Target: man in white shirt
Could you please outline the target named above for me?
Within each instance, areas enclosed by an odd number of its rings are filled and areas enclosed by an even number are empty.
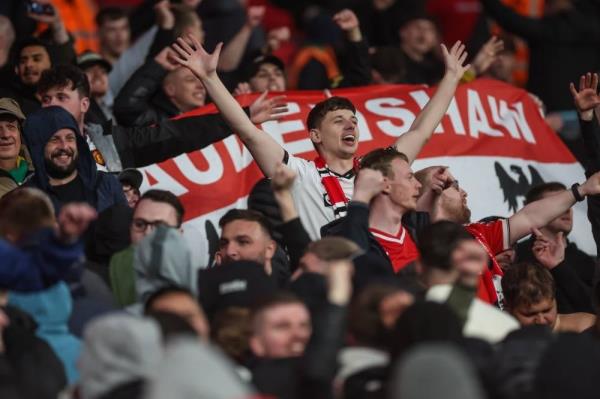
[[[309,114],[307,124],[310,136],[319,156],[312,162],[291,156],[270,136],[255,126],[247,117],[240,106],[227,90],[217,75],[216,70],[221,46],[217,46],[213,54],[208,54],[195,38],[190,37],[185,40],[181,38],[172,46],[178,54],[178,62],[189,69],[203,81],[208,93],[218,107],[224,118],[248,148],[266,177],[272,176],[278,163],[283,161],[298,174],[293,190],[295,202],[302,221],[313,239],[320,237],[320,227],[335,219],[345,215],[345,206],[351,198],[354,182],[354,172],[357,161],[355,157],[359,141],[358,122],[355,109],[349,100],[337,97],[330,98],[316,105]],[[442,45],[446,68],[446,72],[435,94],[415,120],[409,131],[397,139],[395,147],[413,161],[428,140],[446,112],[460,79],[469,66],[462,66],[467,55],[462,44],[458,41],[449,51]]]

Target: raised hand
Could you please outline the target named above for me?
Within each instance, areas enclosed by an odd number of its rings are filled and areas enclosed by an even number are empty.
[[[283,115],[289,111],[285,102],[284,103],[285,95],[275,96],[268,99],[267,98],[268,91],[266,91],[258,97],[250,106],[250,119],[255,124],[259,124],[271,120],[277,120],[283,116]]]
[[[169,0],[161,0],[156,3],[153,7],[156,17],[157,24],[161,29],[166,30],[170,30],[174,28],[175,24],[175,17],[173,12],[171,9],[171,5]]]
[[[233,92],[233,95],[236,96],[253,93],[248,82],[240,82],[236,87]]]
[[[172,48],[166,47],[158,53],[154,59],[163,69],[170,72],[174,70],[179,67],[179,64],[174,61],[175,54]]]
[[[385,179],[382,173],[378,170],[367,168],[362,168],[359,172],[355,180],[355,185],[354,189],[353,200],[363,202],[368,204],[371,200],[373,198],[384,190],[385,186]]]
[[[482,47],[477,54],[472,62],[472,66],[476,74],[480,75],[486,72],[496,59],[496,57],[500,51],[504,48],[504,44],[502,40],[498,39],[496,36],[492,36]]]
[[[580,194],[583,196],[600,194],[600,172],[597,172],[588,178],[584,183],[580,185],[578,189]]]
[[[277,192],[285,190],[289,190],[292,186],[296,177],[296,173],[292,169],[281,163],[276,166],[275,172],[271,178],[271,185],[274,191]]]
[[[426,190],[430,190],[437,194],[441,194],[442,191],[447,187],[448,183],[451,178],[448,172],[448,166],[432,166],[422,169],[415,173],[415,176],[419,181],[422,185],[422,191],[420,192],[425,192]]]
[[[291,36],[291,32],[288,26],[284,26],[282,27],[276,28],[269,31],[267,35],[267,46],[268,52],[273,52],[279,49],[282,43],[290,40]]]
[[[97,216],[95,209],[84,203],[69,203],[62,207],[57,219],[58,225],[58,235],[60,239],[66,242],[72,242],[77,240],[87,229],[89,225]]]
[[[579,86],[579,91],[577,91],[573,83],[570,84],[570,91],[573,97],[573,101],[580,115],[583,120],[590,121],[593,117],[594,108],[600,105],[600,97],[598,94],[598,73],[588,73],[580,77]]]
[[[445,65],[446,69],[446,76],[450,77],[458,82],[462,77],[466,71],[470,68],[470,64],[463,65],[466,59],[468,54],[465,50],[465,46],[458,40],[452,47],[449,52],[444,44],[441,44],[442,51]]]
[[[344,9],[333,16],[333,20],[348,36],[350,41],[360,41],[362,38],[359,26],[359,21],[357,17],[353,11],[349,9]]]
[[[265,6],[252,6],[247,9],[246,23],[249,27],[253,28],[258,26],[261,24],[265,14],[265,10],[266,10]]]
[[[49,11],[52,10],[52,13],[48,12],[49,13],[38,13],[28,12],[28,17],[35,20],[39,22],[50,24],[58,24],[58,23],[62,24],[62,21],[56,7],[54,7],[51,0],[37,0],[36,3],[44,7]]]
[[[208,79],[215,76],[220,52],[223,45],[222,42],[218,44],[212,54],[205,51],[198,39],[191,35],[188,35],[188,42],[181,37],[178,38],[176,43],[173,44],[172,47],[178,55],[173,56],[174,60],[181,65],[189,69],[199,78],[203,80]]]
[[[565,251],[566,245],[563,232],[559,232],[555,241],[551,240],[544,236],[538,229],[534,229],[535,240],[532,249],[534,256],[539,263],[548,269],[553,269],[565,259]]]

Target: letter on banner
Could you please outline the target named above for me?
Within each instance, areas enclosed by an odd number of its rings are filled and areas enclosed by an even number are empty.
[[[376,122],[377,126],[386,134],[393,137],[398,137],[407,132],[414,121],[415,115],[409,110],[397,107],[406,104],[403,100],[391,97],[384,98],[368,100],[365,104],[366,109],[376,115],[381,116],[398,119],[402,122],[401,126],[393,124],[391,120],[387,119]],[[383,105],[390,105],[393,107],[387,107]]]
[[[213,144],[199,151],[205,158],[208,164],[208,169],[204,171],[199,171],[186,153],[173,159],[185,177],[194,183],[200,185],[206,185],[214,183],[221,179],[223,175],[223,163]]]

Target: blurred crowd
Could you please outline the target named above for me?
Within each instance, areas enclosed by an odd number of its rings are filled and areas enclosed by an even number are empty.
[[[600,0],[2,0],[0,7],[0,399],[54,398],[113,399],[123,398],[222,399],[265,398],[434,399],[596,398],[600,376],[600,276],[596,254],[587,254],[570,241],[575,203],[585,201],[595,244],[600,246]],[[448,110],[457,87],[483,77],[525,89],[586,171],[586,180],[567,186],[557,181],[534,185],[526,195],[524,206],[508,218],[495,215],[473,222],[468,202],[479,201],[475,192],[469,196],[447,165],[415,170],[411,166]],[[200,265],[183,233],[186,210],[176,193],[160,189],[143,190],[144,175],[139,169],[207,146],[237,134],[265,176],[251,190],[247,208],[229,208],[213,231],[193,238],[208,248],[205,264]],[[358,159],[359,125],[355,105],[345,97],[330,97],[311,108],[305,124],[317,156],[311,161],[290,154],[260,126],[288,112],[284,91],[369,86],[379,84],[427,84],[436,91],[409,128],[391,147],[374,149]],[[216,105],[217,113],[174,118],[210,103]],[[235,97],[254,93],[250,106],[241,107]]]

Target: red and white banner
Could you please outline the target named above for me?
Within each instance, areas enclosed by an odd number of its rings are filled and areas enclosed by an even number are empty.
[[[522,207],[524,195],[531,186],[542,181],[560,181],[567,185],[585,180],[583,170],[559,138],[546,124],[537,106],[525,91],[497,81],[482,79],[459,87],[445,117],[413,166],[415,170],[431,165],[447,165],[469,195],[469,202],[474,220],[491,215],[509,216]],[[170,190],[179,196],[186,209],[186,227],[205,233],[207,220],[217,227],[219,217],[230,207],[243,207],[249,192],[262,175],[249,153],[236,136],[231,137],[196,152],[182,155],[165,162],[144,168],[146,179],[142,189],[161,188]],[[358,156],[378,147],[389,146],[408,129],[436,89],[422,86],[385,85],[347,89],[331,90],[331,95],[347,97],[355,104],[359,121],[360,141]],[[289,112],[280,120],[263,123],[261,128],[281,144],[292,154],[311,159],[316,156],[305,125],[306,116],[313,105],[326,98],[326,93],[318,91],[292,91],[286,93]],[[570,237],[590,254],[595,250],[586,216],[586,204],[578,204],[575,209],[574,231]],[[207,106],[186,115],[216,112],[215,106]],[[247,106],[257,95],[246,95],[238,99]],[[204,240],[196,235],[188,237],[198,246]]]

